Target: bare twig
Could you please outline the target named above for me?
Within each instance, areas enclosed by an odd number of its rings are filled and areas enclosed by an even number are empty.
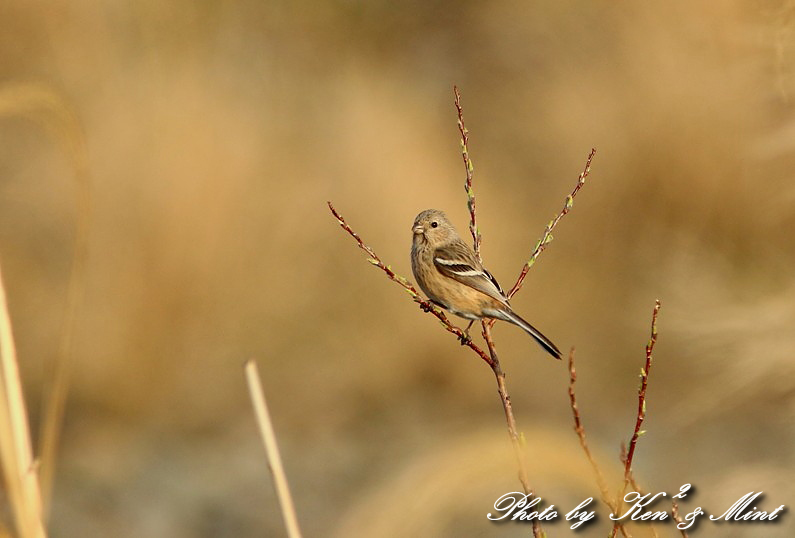
[[[629,485],[631,485],[634,491],[639,493],[644,496],[647,492],[642,488],[640,486],[635,477],[633,472],[631,470],[629,476]],[[627,457],[627,449],[626,445],[623,441],[620,446],[620,454],[619,458],[622,465],[626,465]],[[653,538],[658,538],[658,534],[655,528],[652,526],[650,528]],[[623,526],[619,526],[619,530],[623,530]],[[626,489],[625,488],[621,495],[623,496]]]
[[[541,238],[537,243],[529,259],[523,267],[518,277],[516,282],[507,294],[508,299],[513,297],[520,289],[529,270],[534,264],[539,256],[553,239],[552,232],[559,222],[572,208],[574,198],[585,183],[585,179],[589,176],[592,159],[597,151],[594,147],[589,154],[584,169],[579,175],[577,183],[572,191],[567,197],[563,207],[559,213],[548,223]]]
[[[645,495],[645,492],[639,485],[635,478],[634,473],[630,470],[629,477],[629,483],[635,491]],[[627,461],[627,449],[626,444],[622,441],[620,445],[620,453],[619,457],[621,464],[625,466]]]
[[[474,167],[469,154],[468,139],[469,130],[466,129],[463,116],[463,110],[461,104],[461,96],[458,87],[454,86],[455,103],[458,119],[458,127],[461,137],[462,156],[466,171],[466,177],[465,188],[467,195],[467,204],[470,216],[469,228],[473,239],[473,249],[478,260],[482,262],[480,251],[480,247],[482,239],[477,225],[475,197],[472,187],[472,182]]]
[[[569,391],[570,405],[572,410],[574,422],[574,429],[577,434],[581,446],[593,470],[601,496],[603,502],[616,513],[616,506],[611,502],[609,491],[605,481],[604,476],[593,456],[586,439],[585,430],[580,415],[576,399],[575,386],[577,377],[574,360],[575,352],[574,348],[572,347],[569,354]]]
[[[522,446],[522,439],[517,426],[505,380],[506,375],[502,370],[491,333],[491,325],[488,320],[481,320],[482,335],[486,343],[491,360],[489,364],[495,376],[501,401],[504,411],[509,435],[517,462],[518,470],[518,477],[526,494],[531,496],[534,492],[529,482],[525,453]],[[468,131],[465,126],[460,91],[454,86],[455,104],[458,120],[458,128],[461,135],[461,150],[466,173],[465,188],[470,219],[469,229],[473,239],[473,250],[481,263],[480,248],[482,239],[477,226],[476,201],[473,185],[473,174],[474,168],[469,154],[468,139]],[[545,535],[538,520],[533,518],[532,529],[535,538],[540,538]]]
[[[511,401],[505,382],[506,376],[501,367],[491,333],[491,326],[483,320],[482,325],[482,335],[487,344],[488,349],[493,362],[491,367],[496,379],[499,394],[504,411],[510,439],[518,467],[518,478],[526,495],[533,495],[534,491],[529,482],[525,452],[523,448],[523,439],[519,432],[513,412]],[[537,518],[532,520],[532,531],[535,538],[546,536]]]
[[[274,486],[279,500],[283,518],[290,538],[302,538],[293,502],[284,470],[270,417],[255,361],[250,359],[245,364],[245,373],[250,395],[257,419],[258,425],[265,448],[268,460],[268,465],[274,481]]]
[[[629,483],[635,491],[643,495],[647,492],[639,485],[634,476],[634,473],[630,471],[629,479]],[[678,505],[675,500],[672,500],[672,505],[671,514],[674,520],[677,524],[684,523],[678,511]],[[622,464],[626,464],[627,453],[626,450],[626,446],[622,441],[621,446],[620,460]],[[653,538],[658,538],[658,534],[655,528],[653,526],[650,528]],[[688,538],[688,534],[685,529],[679,529],[684,538]],[[623,532],[623,525],[618,528]]]
[[[652,363],[652,353],[657,340],[657,319],[661,304],[660,300],[656,300],[653,311],[651,327],[651,335],[646,347],[646,360],[645,365],[641,372],[641,382],[638,394],[638,408],[635,427],[628,449],[625,466],[625,487],[629,480],[635,450],[639,436],[646,432],[641,430],[646,412],[646,393],[649,373]]]
[[[647,354],[647,361],[645,369],[646,373],[646,379],[648,376],[648,371],[651,365],[651,352],[656,342],[657,333],[656,328],[656,320],[660,307],[660,301],[658,300],[655,305],[652,322],[652,334],[646,350]],[[673,499],[671,513],[672,517],[677,524],[684,523],[679,513],[678,503]],[[631,462],[628,463],[628,453],[626,445],[622,441],[621,446],[620,461],[624,464],[626,469],[628,464],[631,468]],[[644,493],[637,482],[631,469],[629,470],[629,484],[639,493]],[[685,529],[679,529],[683,538],[688,538],[689,535]],[[658,536],[656,531],[652,526],[651,530],[654,537]],[[645,419],[645,404],[642,408]],[[640,390],[644,390],[643,386]]]
[[[574,422],[574,429],[577,434],[580,444],[593,470],[603,503],[611,509],[612,513],[617,513],[618,509],[618,503],[612,500],[602,472],[591,452],[587,441],[584,427],[580,415],[576,399],[575,385],[577,377],[574,360],[575,351],[572,346],[569,356],[569,391],[570,405],[572,410]],[[626,538],[627,534],[622,522],[619,522],[618,528]]]
[[[661,303],[659,299],[655,301],[652,317],[651,328],[651,335],[645,350],[646,354],[645,364],[641,371],[641,381],[638,393],[638,407],[635,426],[628,448],[626,452],[626,457],[622,457],[625,466],[624,471],[624,481],[621,492],[619,496],[619,501],[623,498],[627,488],[631,481],[634,482],[632,475],[632,464],[638,439],[645,431],[641,430],[642,425],[645,418],[646,410],[646,393],[649,373],[652,363],[652,353],[657,340],[657,320],[659,311],[661,307]],[[614,537],[618,526],[618,522],[615,523],[610,537]]]

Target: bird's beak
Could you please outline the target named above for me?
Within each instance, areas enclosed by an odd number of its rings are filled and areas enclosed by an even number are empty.
[[[424,228],[420,225],[416,225],[418,226],[414,226],[412,230],[415,235],[420,235],[424,233]]]

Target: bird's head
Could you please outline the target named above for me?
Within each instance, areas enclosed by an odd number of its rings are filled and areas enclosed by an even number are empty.
[[[414,221],[412,229],[414,244],[429,243],[432,245],[441,245],[447,243],[456,237],[456,232],[452,225],[442,211],[434,209],[428,209],[418,214]]]

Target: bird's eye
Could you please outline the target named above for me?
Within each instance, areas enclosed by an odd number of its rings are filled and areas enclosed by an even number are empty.
[[[434,221],[431,223],[431,227],[433,228],[437,228],[438,226],[438,222]]]

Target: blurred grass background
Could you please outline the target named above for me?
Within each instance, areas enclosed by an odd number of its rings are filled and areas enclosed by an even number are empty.
[[[411,220],[422,208],[444,208],[463,233],[467,215],[451,85],[461,86],[473,161],[484,260],[507,287],[576,180],[591,146],[598,148],[589,182],[512,304],[562,348],[577,347],[580,405],[590,441],[607,469],[618,466],[618,447],[634,425],[637,380],[655,297],[663,300],[646,423],[634,464],[638,479],[648,490],[673,492],[692,482],[698,493],[681,507],[720,513],[750,490],[767,492],[762,510],[793,503],[795,368],[795,186],[795,5],[791,1],[603,2],[284,2],[11,2],[0,4],[0,84],[31,82],[53,89],[72,105],[86,133],[94,210],[85,298],[77,319],[73,373],[50,526],[54,536],[278,537],[283,531],[243,380],[242,362],[257,357],[301,521],[306,536],[527,536],[529,526],[490,524],[485,517],[497,496],[519,488],[491,372],[368,264],[326,210],[329,199],[385,261],[408,277]],[[70,161],[40,125],[18,117],[0,122],[0,252],[33,423],[40,419],[42,386],[56,353],[65,309],[76,212]],[[497,325],[496,336],[519,424],[528,438],[532,483],[544,497],[566,511],[597,491],[573,433],[566,391],[567,373],[514,327]],[[700,524],[699,536],[790,536],[793,515],[785,513],[777,525]],[[602,507],[582,536],[603,535],[609,511]],[[548,526],[552,536],[571,532],[560,523]]]

